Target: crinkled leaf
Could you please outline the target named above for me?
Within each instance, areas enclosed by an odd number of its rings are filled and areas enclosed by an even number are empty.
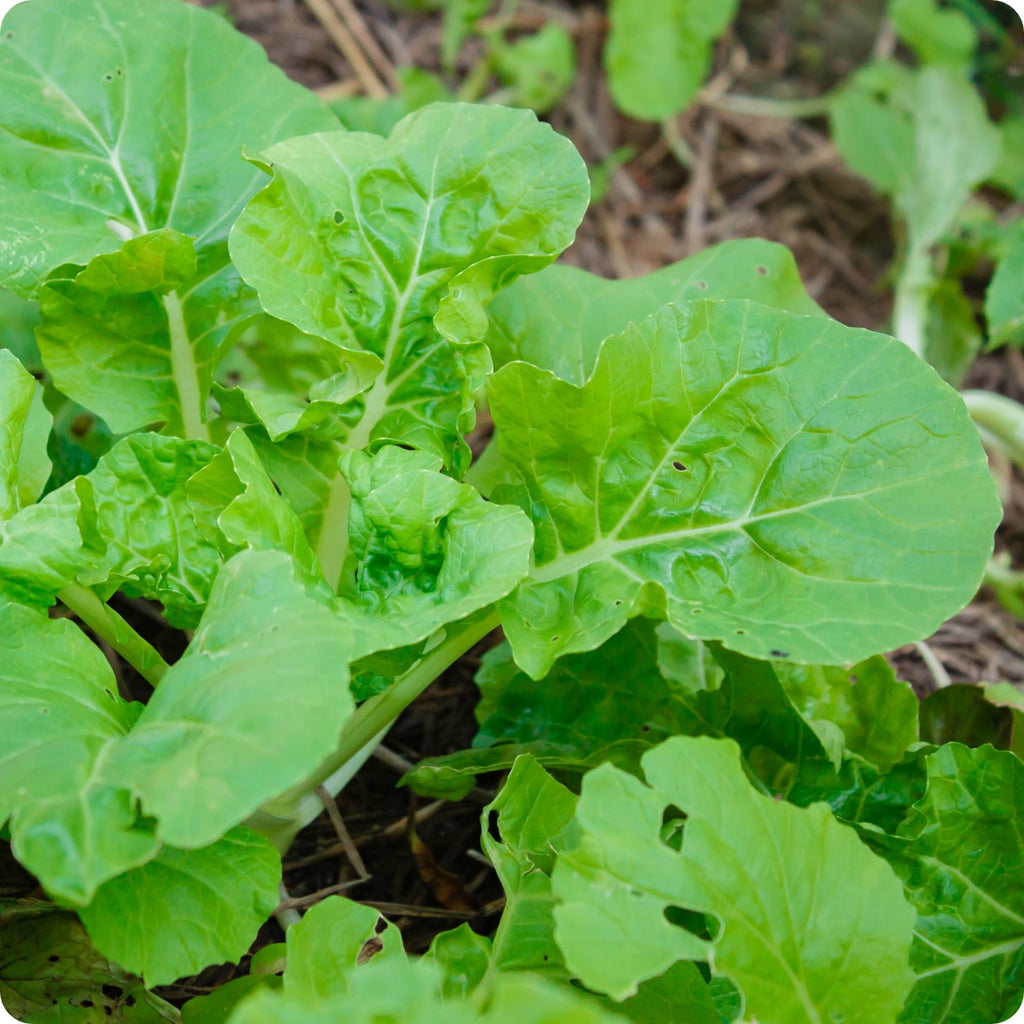
[[[673,305],[606,342],[593,375],[579,388],[524,363],[507,364],[490,380],[489,397],[503,456],[522,478],[522,486],[496,492],[498,500],[515,500],[534,520],[536,536],[532,576],[502,603],[503,625],[519,665],[537,678],[562,654],[595,648],[638,612],[664,617],[687,635],[716,640],[753,657],[843,665],[927,634],[975,593],[1000,511],[976,433],[957,395],[924,363],[895,340],[818,318],[798,317],[751,303],[729,301]]]
[[[576,842],[559,854],[554,873],[556,936],[569,967],[589,986],[621,999],[680,959],[709,960],[713,973],[731,978],[744,995],[746,1016],[771,1024],[812,1024],[841,1017],[850,1024],[873,1024],[896,1017],[914,980],[906,962],[915,918],[891,870],[820,804],[804,810],[755,793],[743,772],[735,744],[704,738],[673,738],[644,756],[648,786],[608,765],[587,774],[574,819]],[[713,916],[720,924],[710,942],[670,921],[666,908],[682,908]],[[661,838],[665,810],[685,813],[681,853]]]
[[[604,55],[609,87],[617,107],[629,116],[649,120],[660,120],[681,112],[698,92],[710,65],[712,43],[727,27],[738,7],[738,0],[612,0],[609,9],[610,28]]]
[[[640,322],[666,303],[700,299],[747,299],[798,314],[821,315],[821,310],[805,291],[792,255],[786,247],[760,239],[727,241],[648,275],[613,282],[571,266],[558,264],[523,278],[495,296],[488,309],[491,322],[487,339],[496,367],[521,359],[576,385],[583,385],[596,368],[600,346],[609,335],[625,330],[630,323]]]
[[[0,51],[0,89],[4,96],[0,158],[6,170],[0,213],[7,234],[0,258],[0,283],[22,293],[31,293],[50,270],[64,263],[86,263],[96,255],[117,250],[126,237],[168,227],[195,237],[202,281],[221,295],[237,297],[241,285],[228,263],[225,244],[228,228],[257,183],[258,173],[238,158],[242,144],[261,147],[293,134],[330,129],[336,122],[323,103],[269,64],[262,49],[223,20],[197,7],[171,1],[139,5],[132,0],[37,0],[13,8],[4,20]]]
[[[487,324],[481,304],[498,288],[549,263],[570,241],[587,203],[586,170],[574,147],[528,112],[454,104],[433,104],[403,119],[387,140],[361,133],[322,134],[279,144],[264,155],[274,180],[249,205],[232,231],[231,256],[270,313],[345,349],[348,361],[379,375],[352,410],[348,447],[358,448],[375,439],[399,440],[433,450],[460,473],[469,462],[461,437],[473,420],[472,395],[487,368],[486,352],[480,345],[455,346],[479,341]]]
[[[31,505],[40,495],[50,474],[51,466],[45,449],[53,419],[43,404],[42,389],[14,355],[0,348],[0,521],[9,519],[24,506]]]
[[[486,975],[491,964],[492,940],[475,932],[468,923],[463,923],[456,928],[436,935],[432,941],[425,958],[434,962],[441,977],[442,993],[445,999],[464,997],[474,991]]]
[[[989,345],[993,347],[1005,344],[1024,345],[1024,289],[1020,286],[1024,276],[1024,230],[1018,230],[1013,235],[1009,246],[1000,259],[986,293],[985,314],[988,327]]]
[[[202,849],[180,850],[165,846],[155,859],[104,884],[80,915],[92,941],[104,955],[145,978],[148,987],[170,983],[216,963],[239,960],[254,940],[258,930],[277,906],[281,872],[280,856],[266,839],[244,828],[234,829],[217,842]]]
[[[348,666],[354,647],[352,627],[306,591],[296,578],[292,560],[282,553],[244,551],[228,561],[219,573],[197,633],[185,656],[168,670],[130,735],[113,751],[104,768],[108,779],[129,780],[146,814],[159,818],[158,835],[166,842],[187,848],[209,845],[265,802],[305,778],[334,748],[341,728],[355,706],[348,689]]]
[[[174,1008],[144,988],[141,982],[97,952],[75,916],[52,909],[33,915],[5,914],[0,906],[0,1004],[17,1020],[29,1020],[37,1024],[156,1024],[179,1019]]]
[[[160,601],[171,624],[188,628],[196,625],[223,559],[220,550],[203,534],[187,501],[187,481],[215,457],[218,448],[206,443],[141,432],[123,439],[101,458],[95,470],[75,486],[84,506],[79,518],[90,560],[77,574],[78,580],[108,596],[119,589],[132,596],[142,596]]]
[[[51,893],[80,904],[87,903],[98,885],[115,875],[153,857],[159,848],[150,827],[137,821],[136,810],[122,778],[103,779],[103,765],[113,746],[130,730],[139,708],[119,699],[114,676],[104,656],[69,619],[51,620],[43,613],[10,603],[0,603],[0,822],[10,818],[14,852]]]
[[[489,504],[472,488],[440,473],[440,460],[429,454],[387,445],[373,457],[361,452],[344,452],[340,463],[351,490],[352,500],[348,520],[351,578],[342,584],[341,597],[371,619],[381,637],[394,637],[379,647],[405,645],[428,636],[443,625],[464,618],[505,596],[528,571],[532,534],[529,522],[516,507]],[[344,529],[343,523],[334,523],[334,530]]]
[[[878,838],[875,848],[891,862],[918,914],[911,964],[918,981],[899,1020],[904,1024],[925,1020],[937,1024],[966,1024],[978,1021],[1003,1021],[1018,1008],[1024,986],[1024,891],[1019,880],[1024,856],[1024,766],[1014,754],[986,746],[975,750],[951,742],[927,757],[928,788],[922,800],[916,804],[895,838]]]

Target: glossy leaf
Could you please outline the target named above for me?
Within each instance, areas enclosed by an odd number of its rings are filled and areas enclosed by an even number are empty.
[[[289,135],[332,128],[336,121],[320,101],[270,66],[261,47],[235,32],[226,21],[195,6],[163,1],[141,8],[131,0],[34,0],[11,10],[4,20],[0,51],[0,88],[4,96],[0,158],[6,170],[0,214],[6,233],[0,260],[0,284],[30,294],[50,270],[64,263],[86,263],[98,254],[116,251],[127,237],[167,227],[194,237],[203,280],[231,295],[238,293],[238,280],[228,266],[224,244],[228,228],[257,183],[258,173],[238,158],[242,143],[260,148]]]
[[[209,845],[264,803],[300,781],[334,749],[341,728],[355,706],[348,689],[348,666],[355,645],[351,626],[310,595],[295,577],[291,560],[282,553],[244,551],[233,558],[220,570],[200,626],[184,657],[168,670],[130,735],[112,753],[104,768],[107,779],[129,780],[146,814],[159,819],[158,834],[163,841],[186,849]]]
[[[574,820],[577,840],[567,839],[554,871],[556,937],[570,968],[589,986],[621,999],[680,959],[709,960],[713,973],[732,979],[744,996],[745,1016],[771,1024],[814,1024],[841,1016],[850,1024],[867,1024],[895,1018],[914,980],[907,963],[914,917],[891,870],[820,804],[803,810],[754,793],[741,768],[738,749],[727,741],[675,738],[644,755],[647,785],[606,765],[586,776]],[[709,941],[674,923],[666,908],[681,908],[712,916],[718,922]],[[666,810],[685,813],[681,853],[661,838]]]
[[[97,647],[68,619],[50,620],[42,613],[9,603],[0,603],[0,822],[10,818],[14,853],[51,893],[78,904],[88,903],[98,885],[124,870],[154,857],[159,847],[150,827],[137,822],[137,813],[123,779],[102,779],[102,767],[113,746],[129,731],[139,709],[120,700],[110,666]]]
[[[343,348],[350,363],[380,374],[352,410],[347,447],[361,448],[374,439],[398,440],[433,450],[459,473],[469,463],[460,436],[473,423],[472,394],[487,368],[485,351],[477,345],[486,323],[481,305],[498,288],[549,263],[570,242],[587,200],[586,168],[572,146],[528,112],[436,103],[406,117],[387,140],[361,133],[323,134],[283,143],[264,154],[262,166],[274,175],[271,184],[252,201],[232,231],[231,256],[270,313]]]
[[[904,1024],[925,1020],[939,1024],[964,1024],[980,1020],[1003,1021],[1018,1008],[1024,988],[1024,890],[1019,883],[1019,866],[1024,856],[1024,766],[1016,755],[986,746],[975,750],[951,742],[927,757],[928,789],[893,839],[877,838],[875,845],[894,867],[918,916],[910,963],[918,979],[900,1021]]]
[[[239,960],[255,939],[257,931],[277,906],[281,874],[280,857],[267,840],[240,827],[207,848],[184,851],[165,846],[155,859],[106,883],[99,889],[92,903],[79,913],[95,946],[106,956],[145,978],[148,987],[167,984],[216,963]]]
[[[568,265],[556,264],[516,282],[493,298],[488,310],[491,320],[487,341],[497,368],[512,360],[523,360],[581,387],[594,371],[604,339],[642,320],[667,303],[701,299],[747,299],[790,312],[809,315],[822,315],[819,307],[806,293],[791,253],[783,246],[760,239],[743,239],[722,243],[653,273],[629,279],[610,281]]]
[[[523,363],[508,364],[492,378],[488,391],[503,456],[522,478],[522,486],[496,492],[495,498],[518,502],[533,518],[536,536],[532,577],[502,604],[504,629],[520,666],[537,678],[561,655],[595,648],[637,613],[658,614],[689,636],[716,640],[753,657],[843,665],[927,634],[975,593],[1000,512],[977,438],[958,397],[929,368],[893,339],[744,302],[705,302],[671,306],[605,343],[593,376],[579,388]]]
[[[6,913],[0,901],[0,1005],[17,1020],[30,1020],[39,1024],[156,1024],[177,1021],[177,1012],[171,1005],[146,990],[141,982],[101,955],[93,947],[76,917],[46,904],[36,913],[24,914],[16,904]]]

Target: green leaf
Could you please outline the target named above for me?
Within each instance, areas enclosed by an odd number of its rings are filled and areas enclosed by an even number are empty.
[[[538,31],[508,44],[499,39],[491,39],[490,43],[499,76],[504,84],[510,87],[514,104],[545,113],[555,106],[572,85],[576,71],[576,57],[574,41],[568,31],[556,22],[552,21],[542,26]]]
[[[192,238],[171,229],[161,229],[126,241],[118,252],[97,256],[85,267],[69,264],[56,269],[39,289],[41,322],[36,334],[44,364],[60,391],[101,416],[116,433],[126,433],[159,423],[170,434],[194,436],[202,426],[213,370],[226,339],[239,321],[257,311],[252,294],[227,296],[219,276],[203,280]]]
[[[347,96],[331,101],[332,110],[337,114],[343,126],[351,131],[369,132],[386,137],[402,118],[430,103],[452,101],[453,97],[440,77],[418,67],[407,66],[394,69],[399,85],[399,92],[382,99],[366,96]]]
[[[289,135],[330,129],[337,123],[322,102],[269,64],[261,47],[237,33],[226,21],[194,6],[165,1],[141,7],[132,0],[38,0],[13,8],[5,18],[0,46],[0,89],[5,97],[0,138],[0,161],[6,169],[0,216],[6,231],[0,262],[0,284],[26,295],[34,291],[49,270],[66,263],[84,264],[98,254],[116,251],[126,238],[167,227],[194,237],[202,280],[231,297],[239,292],[238,278],[230,269],[224,244],[229,226],[257,184],[258,174],[238,158],[242,143],[261,148]]]
[[[274,991],[280,989],[283,983],[282,979],[276,975],[258,974],[254,973],[236,978],[216,988],[208,995],[193,997],[181,1008],[181,1024],[224,1024],[239,1003],[256,991],[263,989]]]
[[[281,496],[261,462],[254,446],[242,430],[235,430],[230,436],[223,451],[189,479],[186,488],[188,502],[206,536],[228,557],[242,549],[282,551],[290,555],[308,583],[326,588],[319,565],[303,531],[302,524],[294,510]]]
[[[50,474],[51,465],[45,449],[53,419],[43,404],[42,389],[14,355],[0,348],[0,521],[9,519],[23,507],[30,505],[39,497]]]
[[[484,809],[481,818],[482,849],[493,865],[506,895],[506,906],[492,944],[491,969],[497,971],[527,970],[566,978],[562,955],[554,941],[552,912],[554,904],[550,877],[554,863],[552,841],[570,822],[576,802],[575,795],[552,778],[529,756],[516,759],[505,784],[494,801]],[[493,836],[489,827],[492,814],[496,816],[500,841]]]
[[[918,699],[908,683],[897,681],[894,672],[883,656],[876,656],[848,669],[829,666],[793,666],[777,662],[773,666],[785,691],[801,713],[812,725],[824,721],[840,727],[842,748],[859,755],[885,772],[902,758],[909,747],[918,741]]]
[[[972,63],[978,40],[977,32],[968,16],[958,9],[939,8],[934,0],[892,0],[889,6],[889,14],[900,40],[913,50],[923,64],[940,64],[961,72],[966,72]]]
[[[820,804],[804,810],[754,793],[742,770],[737,746],[724,740],[675,738],[644,755],[648,786],[608,765],[586,775],[574,822],[578,842],[560,853],[554,873],[556,936],[570,969],[589,986],[620,999],[631,994],[642,980],[656,976],[680,959],[709,960],[713,974],[727,976],[743,992],[746,1016],[774,1024],[812,1024],[841,1017],[850,1024],[869,1024],[894,1019],[914,981],[907,964],[914,917],[891,870]],[[709,941],[671,922],[678,910],[685,908],[717,919]],[[666,813],[685,816],[681,853],[660,837]]]
[[[120,700],[111,667],[97,647],[68,619],[51,620],[44,614],[12,603],[0,603],[0,823],[10,818],[14,853],[51,893],[78,904],[87,903],[98,885],[124,870],[145,862],[156,854],[158,845],[149,826],[137,823],[137,813],[123,779],[102,779],[103,765],[117,741],[129,731],[139,709]]]
[[[205,442],[166,437],[152,433],[140,433],[123,439],[101,458],[95,470],[74,486],[84,506],[78,518],[90,557],[76,575],[81,584],[95,586],[106,597],[121,589],[130,596],[141,596],[160,601],[171,624],[189,629],[196,626],[223,558],[217,547],[206,538],[194,518],[185,493],[189,479],[214,459],[218,449]]]
[[[0,347],[11,351],[32,374],[42,371],[42,365],[35,339],[34,331],[38,323],[38,308],[36,303],[21,297],[7,290],[0,289]]]
[[[155,859],[104,884],[80,915],[92,941],[104,955],[145,978],[149,988],[197,973],[210,964],[239,961],[256,937],[257,931],[277,906],[281,872],[280,857],[266,839],[244,828],[237,828],[209,847],[188,851],[164,847]]]
[[[295,576],[292,560],[282,553],[244,551],[227,562],[218,575],[199,629],[184,656],[167,672],[130,735],[113,751],[105,766],[106,778],[128,780],[147,814],[159,819],[158,834],[164,842],[186,848],[207,846],[255,811],[261,804],[301,781],[334,749],[342,726],[355,707],[348,686],[348,667],[355,645],[351,626],[309,594]]]
[[[928,789],[923,799],[916,804],[895,838],[880,837],[873,845],[891,862],[918,914],[911,964],[918,981],[899,1020],[904,1024],[964,1024],[982,1020],[1003,1021],[1018,1008],[1024,981],[1024,892],[1018,880],[1024,851],[1024,766],[1014,754],[985,747],[974,750],[952,742],[927,757]]]
[[[682,961],[676,963],[660,976],[640,984],[636,994],[620,1003],[606,1000],[608,1008],[639,1024],[722,1024],[723,1018],[713,999],[710,987],[694,964]]]
[[[922,740],[937,745],[955,742],[974,748],[990,743],[998,749],[1009,749],[1013,739],[1014,717],[1010,709],[989,701],[988,689],[975,685],[954,684],[937,690],[922,702],[919,709]]]
[[[510,363],[493,376],[488,392],[503,457],[521,475],[523,486],[496,492],[499,500],[513,499],[532,516],[536,532],[534,572],[502,606],[503,625],[519,665],[537,678],[562,654],[595,648],[637,613],[658,615],[689,636],[716,640],[753,657],[842,665],[928,634],[972,596],[981,577],[1000,510],[976,434],[957,395],[903,345],[880,335],[744,302],[700,302],[668,307],[605,343],[592,378],[579,388],[524,363]]]
[[[350,579],[342,588],[343,609],[351,606],[372,623],[379,642],[361,652],[406,645],[425,638],[443,625],[462,619],[505,596],[528,573],[532,534],[529,522],[518,508],[487,503],[473,488],[442,474],[439,459],[427,453],[387,445],[373,456],[351,451],[343,453],[340,466],[352,492],[348,528]]]
[[[463,998],[475,990],[486,975],[491,963],[492,944],[490,939],[480,935],[465,922],[456,928],[436,935],[424,957],[435,964],[442,979],[442,993],[445,999]]]
[[[986,293],[985,302],[985,313],[988,329],[989,347],[996,347],[1003,344],[1024,345],[1024,299],[1022,295],[1021,282],[1024,278],[1024,230],[1016,230],[1007,249],[1000,259]]]
[[[609,85],[616,106],[630,116],[647,120],[661,120],[681,112],[697,93],[709,69],[712,43],[728,26],[738,6],[738,0],[612,0],[609,9],[610,28],[604,56]]]
[[[363,133],[322,134],[284,143],[266,152],[261,164],[274,178],[241,215],[230,237],[233,259],[270,313],[343,348],[348,363],[377,373],[375,383],[350,410],[347,447],[359,449],[375,439],[397,440],[435,451],[457,475],[468,465],[468,452],[460,438],[473,422],[472,395],[487,369],[486,351],[477,344],[487,325],[482,305],[498,287],[550,263],[570,241],[586,206],[586,167],[571,145],[528,112],[454,104],[433,104],[404,118],[387,140]]]
[[[667,303],[699,299],[747,299],[799,314],[821,315],[821,310],[806,293],[791,253],[785,247],[758,238],[725,242],[655,272],[635,278],[611,281],[560,263],[523,278],[495,296],[488,309],[491,320],[487,341],[497,368],[512,360],[523,360],[581,387],[596,368],[601,343],[610,335],[626,329]]]
[[[376,940],[382,945],[372,954],[374,958],[405,958],[401,933],[376,910],[336,896],[327,898],[313,907],[287,932],[287,965],[284,978],[286,996],[296,996],[312,1002],[347,992],[349,985],[349,976],[355,971],[368,944]]]
[[[156,1024],[179,1019],[173,1007],[145,989],[140,981],[98,953],[89,941],[78,919],[49,905],[42,912],[30,914],[4,913],[0,903],[0,1004],[17,1020],[30,1020],[39,1024]]]

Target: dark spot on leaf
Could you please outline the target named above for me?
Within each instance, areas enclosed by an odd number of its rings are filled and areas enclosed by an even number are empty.
[[[849,681],[851,685],[856,685],[858,682],[858,676],[850,674]]]
[[[107,984],[102,986],[101,990],[106,997],[110,999],[118,999],[122,997],[124,993],[122,988],[115,985]]]
[[[112,1016],[113,1012],[112,1008],[108,1005],[104,1005],[102,1008],[105,1015]]]
[[[615,600],[614,605],[615,606],[617,607],[622,605],[622,600]]]
[[[50,713],[50,709],[48,707],[44,707],[40,709],[40,713],[44,715],[48,715]]]
[[[345,222],[346,218],[343,212],[339,210],[335,210],[333,214],[333,219],[334,223],[339,225]]]
[[[708,282],[702,280],[696,281],[696,287],[701,290],[705,292],[708,288]]]
[[[777,649],[773,649],[770,653],[772,657],[779,658],[789,658],[789,653]]]
[[[50,963],[56,963],[60,961],[60,956],[56,955],[52,955],[47,958]]]
[[[136,1000],[134,996],[128,995],[124,1001],[126,1006],[131,1007],[136,1004]]]
[[[561,639],[560,635],[556,635],[551,637],[551,642],[556,642],[560,640]]]
[[[768,276],[768,270],[764,265],[760,265],[756,268],[757,272],[760,276]]]
[[[113,80],[113,75],[109,73],[108,73],[103,76],[105,81],[110,82],[114,81]]]
[[[651,727],[650,726],[650,725],[645,723],[641,728],[642,733],[643,732],[649,732]]]
[[[745,635],[745,630],[741,629],[737,629],[735,632],[736,635]]]
[[[13,40],[14,37],[13,32],[8,32],[5,34],[5,38],[8,42],[9,41]]]
[[[691,614],[693,615],[697,615],[702,614],[702,609],[698,608],[692,608],[691,610]]]
[[[673,468],[677,471],[682,472],[686,472],[687,468],[681,461],[675,460],[672,464]]]
[[[546,962],[549,960],[549,957],[546,953],[542,958],[543,961]]]

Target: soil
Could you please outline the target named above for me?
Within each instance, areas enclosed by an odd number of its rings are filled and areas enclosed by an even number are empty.
[[[717,47],[712,73],[698,103],[674,121],[675,136],[693,154],[688,167],[675,158],[661,128],[622,117],[612,107],[601,66],[601,48],[607,24],[603,4],[520,0],[516,20],[526,30],[553,18],[573,32],[580,63],[573,90],[548,117],[595,164],[628,144],[636,155],[612,174],[606,197],[593,206],[565,260],[608,277],[628,277],[651,271],[724,239],[761,235],[791,248],[811,295],[832,315],[847,324],[885,330],[890,318],[889,274],[895,247],[887,203],[843,165],[822,120],[790,120],[736,113],[722,97],[741,95],[792,99],[823,95],[872,54],[891,53],[895,41],[880,20],[885,0],[744,0],[736,22]],[[285,863],[285,885],[297,905],[308,906],[335,890],[381,906],[401,928],[411,951],[424,951],[435,933],[468,919],[483,932],[493,927],[501,889],[479,854],[480,805],[489,798],[486,785],[460,803],[428,803],[395,786],[405,763],[466,747],[474,734],[472,678],[477,651],[451,670],[403,716],[386,740],[388,753],[372,761],[340,797],[334,823],[326,813],[301,834]],[[412,64],[439,72],[440,18],[436,13],[401,13],[376,0],[231,0],[219,5],[238,28],[256,38],[291,78],[332,95],[358,94],[389,80],[394,68]],[[1024,685],[1024,630],[1020,621],[985,593],[941,629],[927,643],[953,681],[1005,680]],[[1024,360],[1018,351],[1005,350],[981,357],[966,383],[1024,399]],[[1008,498],[998,546],[1024,565],[1024,481],[1014,472],[1006,480]],[[898,672],[924,696],[936,687],[936,678],[913,646],[891,653]],[[222,984],[239,969],[225,966],[163,992],[178,1002]],[[380,50],[378,60],[355,70],[343,54],[345,33],[367,34]],[[361,882],[339,834],[340,820],[372,877]],[[450,85],[472,68],[476,54],[472,42],[465,47]],[[410,812],[421,817],[417,830],[423,846],[414,857],[406,820]],[[281,940],[278,926],[270,923],[258,944]],[[456,885],[438,885],[438,869],[455,877]]]

